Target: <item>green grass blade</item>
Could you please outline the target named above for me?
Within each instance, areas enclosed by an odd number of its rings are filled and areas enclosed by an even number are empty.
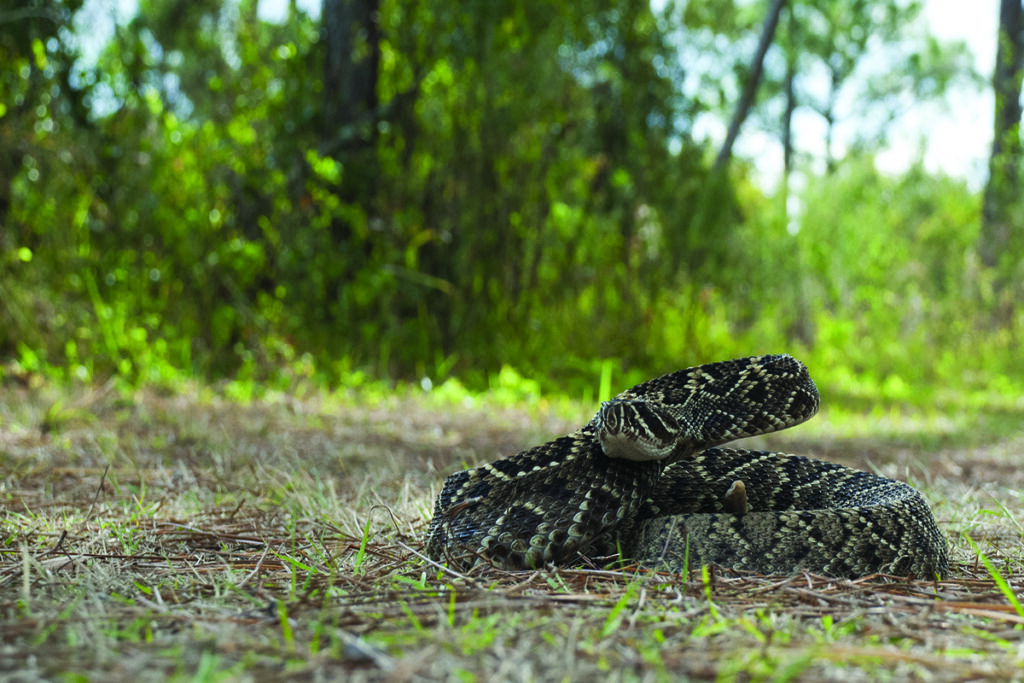
[[[1020,617],[1024,618],[1024,607],[1006,579],[984,552],[982,552],[974,540],[969,535],[964,536],[992,578],[997,587]]]

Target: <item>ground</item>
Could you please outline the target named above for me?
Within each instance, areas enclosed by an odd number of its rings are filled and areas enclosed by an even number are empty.
[[[1024,409],[1005,411],[990,439],[984,409],[967,422],[897,409],[838,415],[827,410],[812,422],[753,445],[824,457],[909,481],[925,493],[952,548],[954,571],[942,581],[905,581],[882,576],[843,582],[818,576],[758,577],[717,570],[678,575],[584,568],[512,573],[489,569],[466,575],[430,563],[419,554],[433,499],[446,473],[565,434],[588,417],[593,405],[533,400],[499,403],[483,397],[444,398],[416,391],[294,392],[240,402],[209,386],[167,392],[63,389],[37,384],[0,386],[0,500],[3,506],[3,544],[0,548],[0,675],[13,679],[212,680],[350,679],[355,680],[650,680],[687,678],[733,680],[1024,679],[1024,611],[1015,596],[1024,594],[1024,469],[1020,465]]]

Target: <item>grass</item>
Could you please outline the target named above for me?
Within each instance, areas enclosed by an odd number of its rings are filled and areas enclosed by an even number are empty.
[[[176,392],[63,391],[42,385],[0,387],[0,493],[3,539],[0,549],[0,674],[59,680],[282,680],[343,677],[354,680],[675,680],[905,680],[1024,679],[1024,619],[1017,596],[1024,594],[1024,470],[1019,463],[1021,413],[1007,409],[988,441],[989,415],[953,410],[949,419],[889,407],[884,415],[837,409],[798,429],[758,441],[760,446],[817,454],[908,480],[924,491],[951,543],[955,570],[943,581],[918,582],[874,576],[852,582],[815,576],[765,577],[696,568],[686,576],[593,567],[531,572],[456,572],[423,559],[419,550],[434,496],[446,473],[563,434],[587,417],[590,407],[563,401],[509,401],[441,391],[271,394],[243,404],[204,386]]]

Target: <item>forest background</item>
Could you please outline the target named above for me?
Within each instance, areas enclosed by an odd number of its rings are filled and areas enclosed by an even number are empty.
[[[539,3],[514,1],[324,0],[320,7],[289,1],[272,17],[254,0],[140,0],[100,44],[90,21],[116,5],[78,0],[30,0],[4,4],[0,24],[0,380],[172,385],[186,377],[221,382],[241,395],[255,387],[352,386],[379,380],[477,388],[542,380],[546,390],[592,399],[599,377],[617,387],[700,361],[786,350],[804,359],[830,399],[936,403],[946,398],[1015,405],[1022,392],[1024,221],[1020,199],[1021,2],[1001,1],[995,74],[977,74],[967,45],[936,39],[921,20],[922,3],[910,1],[698,0],[651,5],[645,0]],[[935,141],[920,133],[918,161],[897,173],[878,171],[876,161],[908,114],[923,106],[958,107],[952,90],[986,91],[996,105],[985,121],[995,142],[983,188],[927,168],[922,158]],[[731,153],[738,133],[778,140],[782,170],[769,183],[758,169],[766,160]],[[793,143],[809,126],[823,135],[815,154]],[[708,119],[729,132],[723,143],[705,134]]]

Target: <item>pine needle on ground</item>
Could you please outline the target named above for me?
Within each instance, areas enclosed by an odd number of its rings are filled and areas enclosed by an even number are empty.
[[[353,396],[272,397],[242,406],[198,389],[195,396],[96,392],[73,396],[0,387],[0,498],[3,502],[3,543],[0,547],[0,673],[46,678],[242,680],[328,679],[387,680],[744,679],[834,680],[1024,678],[1024,614],[1011,597],[1024,594],[1024,469],[1019,466],[1020,441],[924,449],[913,438],[875,438],[869,433],[830,440],[826,427],[776,436],[756,445],[820,455],[908,480],[924,491],[952,544],[954,573],[942,581],[914,581],[878,576],[852,581],[815,576],[763,577],[718,569],[684,576],[598,567],[531,572],[453,571],[421,556],[421,541],[435,493],[445,475],[458,467],[508,454],[570,430],[584,418],[477,403],[467,406],[407,395],[370,403]]]

